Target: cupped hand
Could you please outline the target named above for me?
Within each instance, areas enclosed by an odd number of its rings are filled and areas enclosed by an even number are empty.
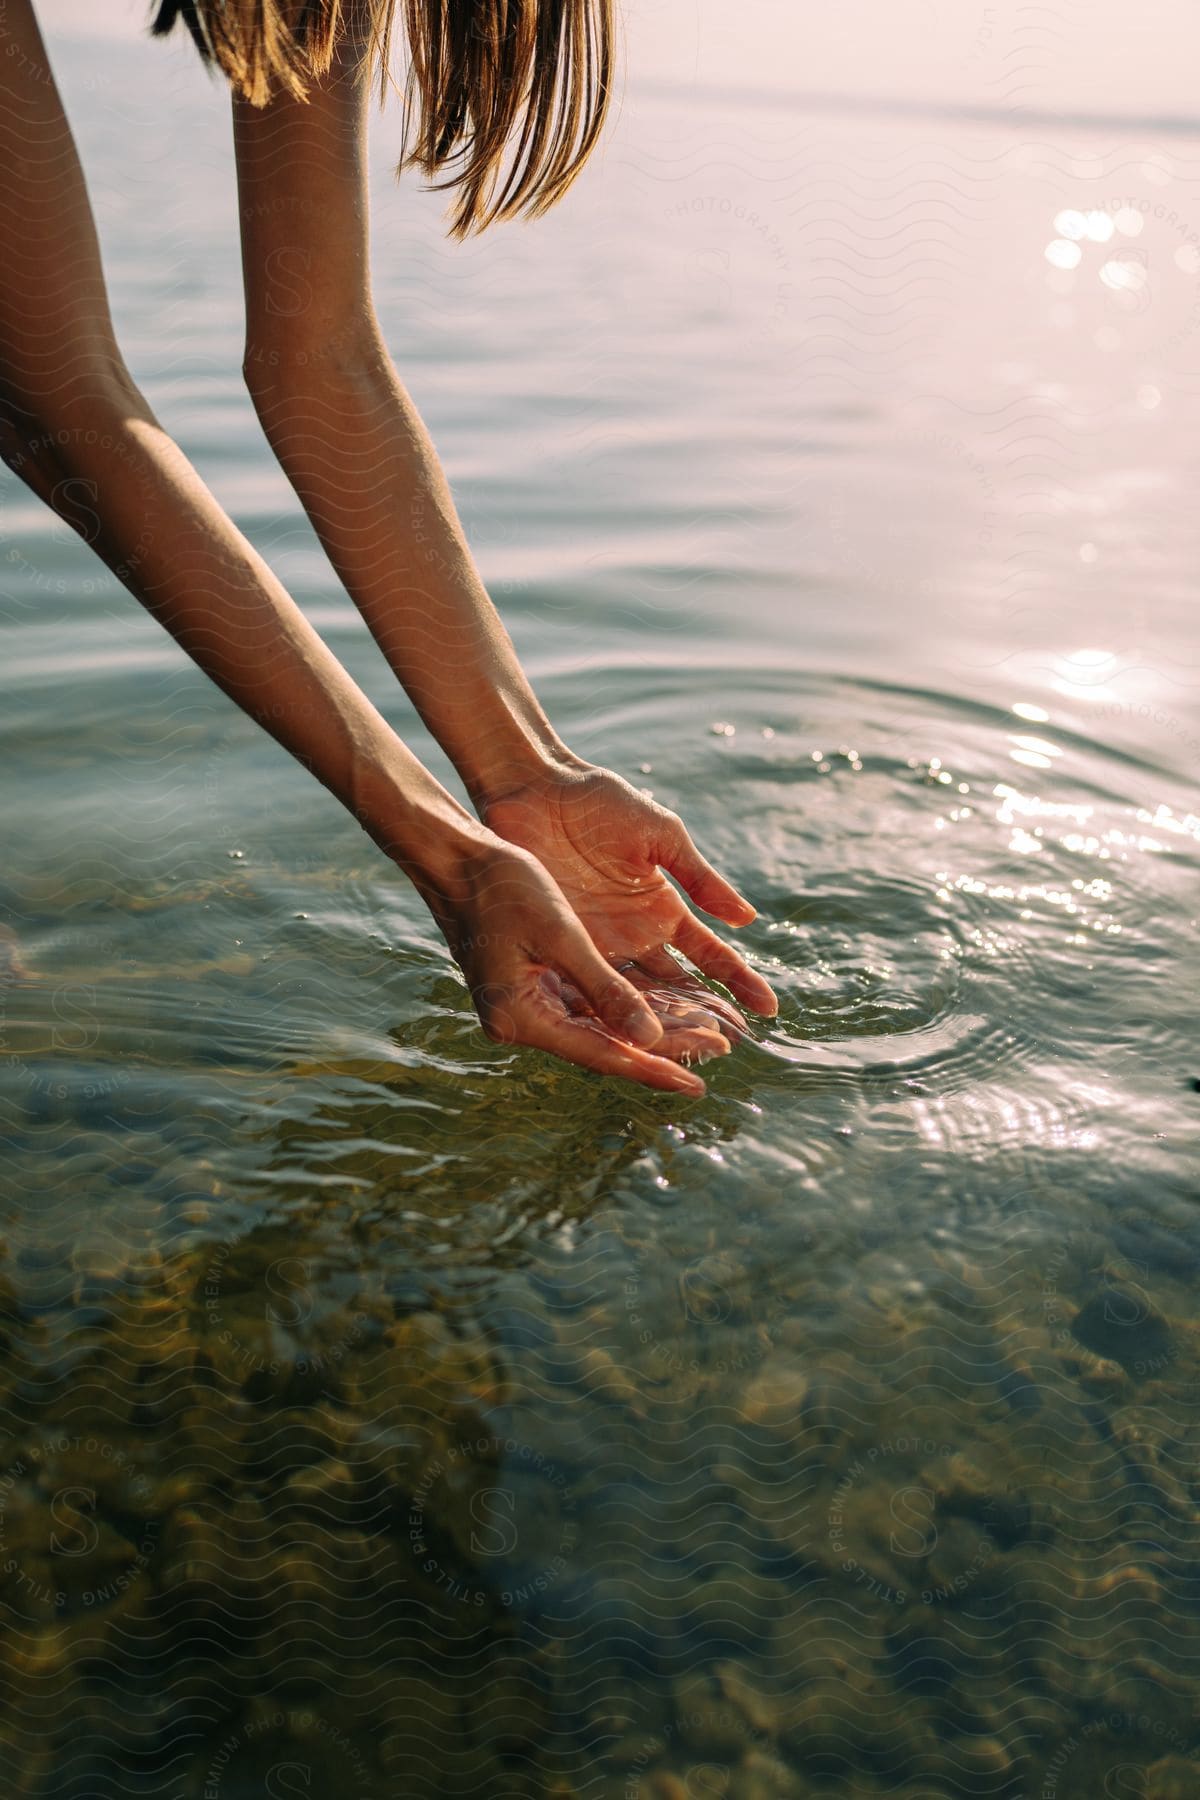
[[[660,1019],[634,984],[598,951],[551,875],[531,853],[497,839],[434,890],[422,890],[466,978],[484,1031],[492,1040],[540,1048],[581,1066],[670,1091],[703,1094],[704,1081],[679,1063],[727,1053],[728,1041],[690,1004]]]
[[[692,1023],[706,1021],[734,1039],[746,1028],[741,1012],[684,970],[670,951],[680,952],[703,974],[722,983],[744,1008],[771,1017],[778,1009],[772,988],[736,951],[694,915],[666,875],[671,875],[700,909],[734,927],[751,922],[756,910],[700,854],[679,818],[609,770],[585,765],[547,772],[485,804],[484,821],[499,836],[530,851],[549,872],[597,949],[643,990],[660,1016],[669,1006],[685,1007]]]

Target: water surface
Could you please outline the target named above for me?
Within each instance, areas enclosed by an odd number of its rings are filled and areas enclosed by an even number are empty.
[[[483,569],[545,703],[572,746],[654,790],[760,907],[747,950],[781,992],[781,1014],[714,1070],[701,1102],[653,1095],[485,1041],[435,927],[349,817],[193,669],[161,631],[10,476],[0,486],[4,715],[0,1128],[4,1138],[0,1499],[5,1761],[14,1795],[543,1797],[1182,1796],[1196,1792],[1200,1609],[1196,1455],[1197,753],[1195,435],[1200,316],[1200,151],[1193,136],[1136,118],[1028,119],[1013,98],[968,112],[700,91],[682,76],[633,86],[604,156],[557,215],[459,248],[441,238],[436,202],[389,179],[394,126],[379,134],[375,233],[379,306],[399,366],[436,435]],[[325,563],[243,394],[236,216],[223,104],[182,55],[60,36],[52,42],[89,171],[124,346],[158,413],[387,717],[451,781]]]

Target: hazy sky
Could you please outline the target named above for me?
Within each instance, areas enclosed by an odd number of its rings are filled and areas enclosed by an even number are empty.
[[[629,75],[693,80],[702,85],[764,86],[822,92],[1101,112],[1195,112],[1195,72],[1200,32],[1194,0],[1010,0],[833,0],[823,5],[783,0],[617,0],[624,16]],[[39,0],[38,9],[51,40],[57,29],[130,36],[140,30],[148,10],[143,0]]]

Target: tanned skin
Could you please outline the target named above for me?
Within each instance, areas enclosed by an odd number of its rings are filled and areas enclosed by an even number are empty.
[[[341,800],[423,896],[465,975],[484,1030],[497,1041],[531,1045],[588,1068],[676,1092],[703,1093],[703,1081],[684,1062],[723,1053],[745,1023],[737,1009],[683,970],[675,950],[758,1013],[775,1012],[774,993],[737,952],[694,916],[668,873],[701,909],[735,927],[754,918],[753,908],[699,854],[680,820],[614,774],[573,755],[547,721],[476,570],[433,445],[392,364],[374,313],[369,272],[366,143],[370,80],[361,29],[348,29],[332,69],[303,102],[284,96],[261,109],[233,101],[247,316],[245,378],[266,435],[344,584],[423,719],[458,769],[478,816],[468,811],[427,771],[353,681],[157,420],[128,372],[115,338],[83,173],[30,0],[0,0],[0,240],[0,453],[24,481],[76,530],[207,675]]]

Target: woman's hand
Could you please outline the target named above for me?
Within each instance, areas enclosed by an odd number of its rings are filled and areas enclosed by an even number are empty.
[[[540,1048],[584,1067],[663,1089],[697,1095],[704,1093],[704,1083],[676,1060],[725,1054],[729,1044],[706,1017],[694,1018],[691,1006],[660,1022],[637,989],[600,954],[553,879],[535,857],[484,832],[476,853],[461,859],[452,874],[429,883],[413,875],[466,978],[484,1030],[492,1040]]]
[[[741,955],[696,918],[663,873],[666,869],[702,910],[734,927],[753,920],[756,910],[700,855],[679,818],[606,769],[581,764],[549,770],[483,805],[484,821],[495,834],[533,853],[552,876],[597,949],[642,988],[660,1016],[681,1007],[692,1025],[708,1022],[735,1038],[746,1026],[738,1010],[682,969],[667,947],[680,951],[704,974],[719,981],[749,1010],[773,1017],[778,1003],[768,983],[751,969]]]

